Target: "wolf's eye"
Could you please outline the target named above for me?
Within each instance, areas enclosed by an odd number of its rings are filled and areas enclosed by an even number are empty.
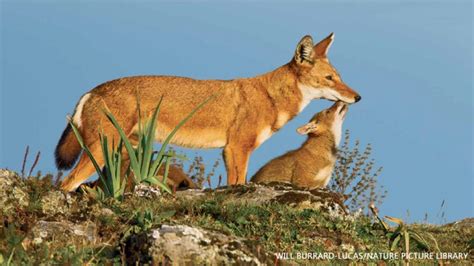
[[[328,80],[333,80],[333,77],[331,75],[327,75],[325,78]]]

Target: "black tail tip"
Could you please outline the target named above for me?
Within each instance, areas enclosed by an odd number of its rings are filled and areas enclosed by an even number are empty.
[[[55,163],[58,170],[67,170],[73,167],[76,162],[78,158],[78,154],[74,154],[73,156],[68,156],[65,154],[63,154],[62,147],[64,145],[69,134],[72,134],[72,129],[70,125],[68,124],[64,130],[57,145],[54,153],[55,159]]]
[[[76,162],[77,159],[75,158],[71,160],[66,160],[59,155],[57,150],[56,149],[55,156],[55,164],[58,170],[67,170],[72,168]]]

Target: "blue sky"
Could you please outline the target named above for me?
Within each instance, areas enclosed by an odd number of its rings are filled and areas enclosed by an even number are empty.
[[[237,2],[222,4],[210,2],[192,3],[141,3],[76,1],[1,1],[1,76],[0,167],[20,170],[25,146],[30,145],[32,151],[41,150],[42,156],[37,169],[47,172],[55,172],[53,150],[66,123],[65,116],[72,111],[80,96],[102,82],[124,76],[147,74],[159,74],[185,76],[201,79],[227,79],[252,76],[269,71],[289,61],[300,37],[310,33],[316,41],[334,31],[336,36],[328,56],[345,81],[362,95],[363,100],[350,108],[344,127],[351,130],[352,137],[372,144],[377,165],[385,167],[380,180],[390,192],[381,209],[384,214],[406,218],[407,208],[410,213],[409,221],[421,221],[427,212],[431,222],[441,222],[436,216],[444,199],[447,221],[473,216],[472,67],[472,5],[471,1],[421,2],[370,2],[360,1],[356,3],[306,2],[257,3]],[[301,114],[265,143],[252,156],[249,168],[250,175],[271,158],[299,145],[305,138],[295,133],[295,128],[307,121],[315,113],[332,103],[318,99],[309,105]],[[211,164],[220,156],[221,150],[190,151],[190,156],[198,152]]]

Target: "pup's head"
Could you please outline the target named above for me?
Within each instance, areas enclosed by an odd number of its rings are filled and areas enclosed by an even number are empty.
[[[362,98],[359,94],[344,83],[336,70],[330,63],[327,57],[328,51],[334,39],[334,35],[333,33],[315,45],[313,45],[312,37],[308,35],[303,37],[298,44],[292,61],[292,65],[296,71],[300,88],[305,96],[314,99],[325,99],[333,101],[342,101],[348,103],[353,103],[357,102]]]
[[[329,133],[333,136],[337,147],[338,143],[339,144],[341,136],[342,130],[342,125],[348,110],[348,104],[341,101],[338,101],[329,108],[322,111],[318,113],[305,125],[298,128],[297,131],[298,133],[303,135],[307,134],[311,136],[316,136]]]

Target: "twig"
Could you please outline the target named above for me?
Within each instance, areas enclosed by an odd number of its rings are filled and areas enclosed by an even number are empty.
[[[15,246],[12,250],[11,254],[10,255],[6,265],[9,265],[7,266],[11,265],[11,260],[12,262],[13,256],[16,248]]]
[[[32,176],[31,175],[39,160],[41,153],[39,150],[35,158],[35,160],[33,164],[30,169],[28,176]]]
[[[24,178],[24,173],[27,159],[29,151],[29,145],[27,145],[26,150],[24,156],[22,167],[21,174],[22,178]]]
[[[445,204],[445,201],[444,198],[441,204],[440,208],[436,216],[440,221],[441,223],[442,221],[442,219],[444,215],[443,208]]]
[[[209,175],[207,178],[207,183],[208,181],[209,188],[212,188],[211,179]]]
[[[56,176],[55,180],[54,185],[55,186],[57,187],[59,184],[60,180],[63,175],[63,172],[61,171],[59,171]]]

